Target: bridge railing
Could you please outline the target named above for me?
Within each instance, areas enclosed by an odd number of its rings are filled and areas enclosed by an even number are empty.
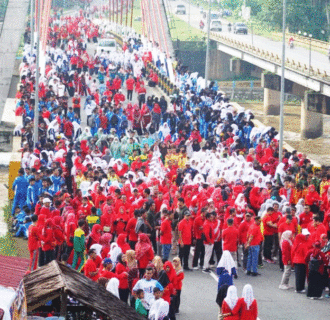
[[[281,64],[281,59],[278,55],[268,51],[262,50],[256,47],[225,36],[215,32],[211,32],[211,39],[215,41],[221,42],[237,48],[243,51],[251,53],[256,56],[261,58],[272,62],[280,66]],[[320,69],[307,66],[306,64],[302,64],[292,59],[291,60],[287,58],[285,62],[286,68],[292,69],[312,78],[316,78],[325,82],[330,82],[330,75],[328,75],[326,71],[321,71]]]

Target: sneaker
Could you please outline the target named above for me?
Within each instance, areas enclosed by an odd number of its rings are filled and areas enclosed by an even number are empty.
[[[303,290],[299,291],[295,290],[295,293],[297,293],[301,294],[306,292],[306,290]]]
[[[188,267],[189,268],[184,268],[185,271],[193,271],[193,269],[192,269]]]
[[[246,275],[249,275],[247,276],[251,275],[251,271],[246,271]]]
[[[312,297],[307,297],[311,300],[314,300],[316,298]]]
[[[288,290],[289,288],[289,287],[285,285],[281,285],[280,284],[279,289],[284,290]]]
[[[330,298],[330,295],[329,294],[325,294],[324,298],[325,297],[326,298]]]
[[[211,268],[215,268],[215,264],[210,264],[209,267]]]
[[[257,276],[262,274],[258,273],[253,272],[252,271],[251,276]]]
[[[278,260],[278,259],[275,255],[272,259],[276,261]]]
[[[267,259],[264,261],[270,264],[274,263],[273,262],[272,260],[268,259]]]
[[[193,270],[199,270],[199,267],[193,267]]]
[[[265,265],[262,264],[258,265],[258,268],[263,268],[264,266]]]
[[[317,300],[321,300],[325,297],[322,296],[320,297],[318,297]]]
[[[208,269],[203,269],[202,272],[204,273],[208,273],[208,274],[212,272]]]

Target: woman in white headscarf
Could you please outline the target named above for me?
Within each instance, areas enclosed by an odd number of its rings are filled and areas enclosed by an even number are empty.
[[[235,286],[231,285],[228,289],[226,298],[224,300],[222,306],[222,316],[227,320],[239,320],[240,318],[239,311],[240,313],[241,306],[237,294],[237,289]]]
[[[246,284],[243,289],[242,294],[242,298],[238,299],[241,306],[241,310],[240,319],[247,320],[256,320],[258,317],[258,308],[256,299],[254,298],[253,289],[251,285],[250,284]]]
[[[218,291],[223,284],[233,285],[233,277],[237,278],[237,274],[235,262],[231,254],[228,250],[225,250],[222,255],[217,267],[216,271],[218,276],[219,276],[218,285]]]
[[[106,288],[106,290],[113,294],[115,296],[119,299],[119,288],[118,290],[119,284],[119,280],[116,278],[111,278],[108,282]]]
[[[291,262],[292,235],[292,231],[288,230],[283,232],[280,240],[280,244],[282,253],[282,260],[284,267],[284,271],[281,283],[279,287],[279,289],[283,290],[287,290],[290,288],[289,285],[289,279],[291,274],[292,260]]]
[[[110,247],[110,251],[109,256],[115,266],[116,262],[117,264],[117,259],[118,255],[122,253],[122,252],[121,248],[116,244],[118,243],[113,242]]]
[[[161,137],[162,141],[169,135],[171,130],[170,129],[167,122],[166,122],[160,127],[159,131],[161,134],[160,139]]]
[[[168,315],[169,311],[169,303],[163,299],[161,298],[158,299],[153,301],[153,302],[149,311],[149,314],[148,319],[153,320],[162,320]]]
[[[296,208],[296,217],[300,217],[299,216],[303,211],[304,213],[304,209],[305,201],[302,197],[300,200],[299,198],[297,205],[295,206]]]

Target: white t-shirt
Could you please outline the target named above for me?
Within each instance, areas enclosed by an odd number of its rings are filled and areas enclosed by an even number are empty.
[[[138,291],[136,290],[142,289],[144,292],[144,298],[146,302],[147,302],[149,306],[151,305],[154,299],[153,290],[156,286],[157,287],[162,291],[164,290],[161,284],[157,281],[153,279],[152,279],[148,281],[145,279],[140,279],[135,285],[133,289],[133,291]]]

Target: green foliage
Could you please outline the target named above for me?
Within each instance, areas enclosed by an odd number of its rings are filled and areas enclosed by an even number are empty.
[[[17,250],[11,233],[7,231],[7,233],[4,237],[0,237],[0,255],[9,256],[17,256]],[[8,226],[8,229],[11,225],[10,221],[11,215],[11,210],[10,205],[6,205],[3,209],[4,212],[4,216]]]

